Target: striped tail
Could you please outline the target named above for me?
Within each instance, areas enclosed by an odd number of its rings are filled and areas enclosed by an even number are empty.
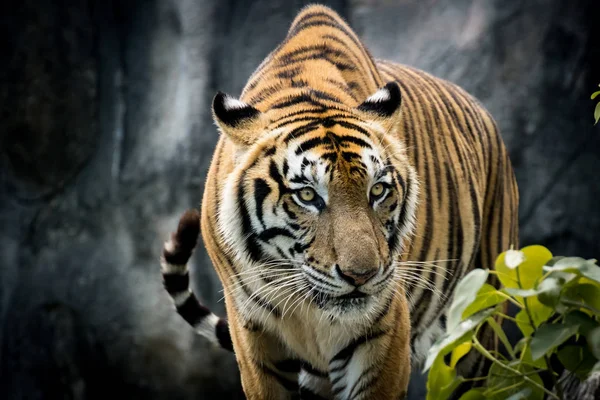
[[[178,312],[195,330],[199,334],[205,337],[212,343],[225,349],[233,351],[227,320],[220,318],[211,312],[208,308],[201,304],[189,286],[189,272],[187,264],[197,244],[200,227],[200,217],[198,212],[194,210],[187,210],[180,219],[177,231],[171,235],[171,239],[165,243],[161,260],[161,270],[164,287],[170,295]]]

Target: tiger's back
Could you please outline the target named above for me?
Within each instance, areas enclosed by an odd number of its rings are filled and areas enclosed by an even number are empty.
[[[444,328],[445,318],[440,318],[457,283],[461,277],[474,268],[493,268],[497,255],[512,246],[518,247],[518,190],[511,163],[496,124],[488,112],[478,101],[456,85],[416,69],[380,60],[377,65],[385,79],[394,80],[401,85],[404,109],[401,122],[400,137],[412,151],[408,152],[419,174],[421,189],[416,225],[418,230],[404,259],[430,263],[419,266],[422,279],[433,284],[436,290],[425,287],[414,280],[408,284],[411,301],[411,318],[413,325],[413,350],[421,361],[437,336]]]
[[[333,11],[322,6],[308,6],[297,16],[282,44],[269,55],[250,78],[239,100],[219,93],[212,106],[215,119],[222,132],[207,179],[202,207],[202,236],[223,285],[231,333],[246,392],[272,399],[297,388],[323,397],[386,398],[400,394],[407,381],[397,379],[396,369],[406,376],[409,331],[413,360],[421,360],[443,327],[447,301],[459,279],[474,267],[491,267],[498,253],[517,243],[517,188],[509,159],[494,121],[479,103],[455,85],[415,69],[372,58],[351,28]],[[209,315],[221,345],[226,342],[223,322],[198,305],[192,293],[165,283],[183,317],[206,332]],[[174,269],[178,246],[166,246],[163,274],[187,274],[187,269]],[[353,285],[371,296],[347,299],[341,293]],[[366,345],[386,348],[385,368],[378,367],[378,351],[366,352]],[[199,317],[191,317],[189,302],[194,302]],[[289,360],[300,360],[299,367],[290,368]],[[363,235],[364,240],[351,240],[353,235]],[[276,266],[276,274],[265,276]]]

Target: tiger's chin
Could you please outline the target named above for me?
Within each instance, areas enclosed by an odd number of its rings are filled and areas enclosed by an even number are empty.
[[[371,295],[365,294],[357,296],[355,295],[350,296],[346,295],[342,296],[330,296],[321,294],[315,298],[315,302],[320,311],[325,315],[328,320],[348,323],[359,322],[363,323],[371,319],[370,317],[376,315],[382,301],[380,294]]]

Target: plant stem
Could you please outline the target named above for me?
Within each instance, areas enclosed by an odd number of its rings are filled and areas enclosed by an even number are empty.
[[[518,323],[517,322],[516,318],[510,316],[506,314],[500,312],[496,312],[497,314],[503,318],[513,322],[516,323]]]
[[[541,390],[549,396],[555,399],[562,399],[547,389],[543,386],[524,375],[519,371],[512,368],[500,362],[488,352],[478,340],[474,335],[473,339],[473,347],[480,352],[483,356],[487,358],[492,362],[502,368],[516,375],[521,377],[530,384]]]
[[[517,383],[504,387],[494,390],[491,389],[493,388],[490,388],[491,392],[490,391],[491,396],[497,395],[500,393],[511,390],[517,388],[523,384],[523,382],[517,382]]]
[[[546,370],[536,370],[532,371],[526,372],[521,372],[521,375],[524,376],[528,376],[538,374],[541,372],[543,372]],[[511,375],[505,375],[496,373],[494,374],[490,374],[490,376],[492,376],[504,378],[511,378],[515,376]]]
[[[589,306],[584,303],[574,301],[570,300],[562,299],[561,302],[566,305],[581,308],[587,309],[588,311],[592,312],[596,315],[600,315],[600,311],[593,307]]]
[[[497,291],[498,294],[502,297],[503,297],[510,302],[519,308],[522,309],[524,308],[523,304],[520,303],[516,300],[510,296],[500,291]]]
[[[549,361],[548,355],[544,355],[544,359],[547,367],[550,373],[554,386],[558,393],[558,399],[563,399],[563,392],[560,383],[557,379]],[[533,330],[533,334],[535,334],[537,330],[532,316],[527,303],[527,298],[523,298],[523,305]],[[520,276],[520,272],[518,268],[516,268],[517,280],[518,285],[522,290],[522,286]]]

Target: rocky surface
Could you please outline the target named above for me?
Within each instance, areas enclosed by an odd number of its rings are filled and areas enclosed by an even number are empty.
[[[4,55],[0,73],[0,378],[1,398],[103,398],[117,396],[156,398],[242,398],[233,356],[208,347],[172,310],[167,295],[162,291],[158,266],[161,245],[183,210],[200,204],[203,183],[217,135],[210,119],[209,101],[218,89],[237,95],[254,68],[284,36],[290,21],[306,1],[176,0],[161,1],[9,0],[0,7],[0,53]],[[600,16],[600,5],[594,0],[573,1],[461,0],[446,2],[431,0],[342,0],[326,2],[345,16],[376,56],[416,66],[457,83],[476,95],[497,119],[513,160],[521,195],[521,244],[543,243],[559,254],[599,257],[600,187],[596,175],[600,167],[600,130],[592,126],[593,104],[588,97],[600,81],[600,45],[591,41]],[[206,302],[222,313],[220,285],[202,248],[194,255],[194,286]],[[420,381],[414,378],[416,399]]]

